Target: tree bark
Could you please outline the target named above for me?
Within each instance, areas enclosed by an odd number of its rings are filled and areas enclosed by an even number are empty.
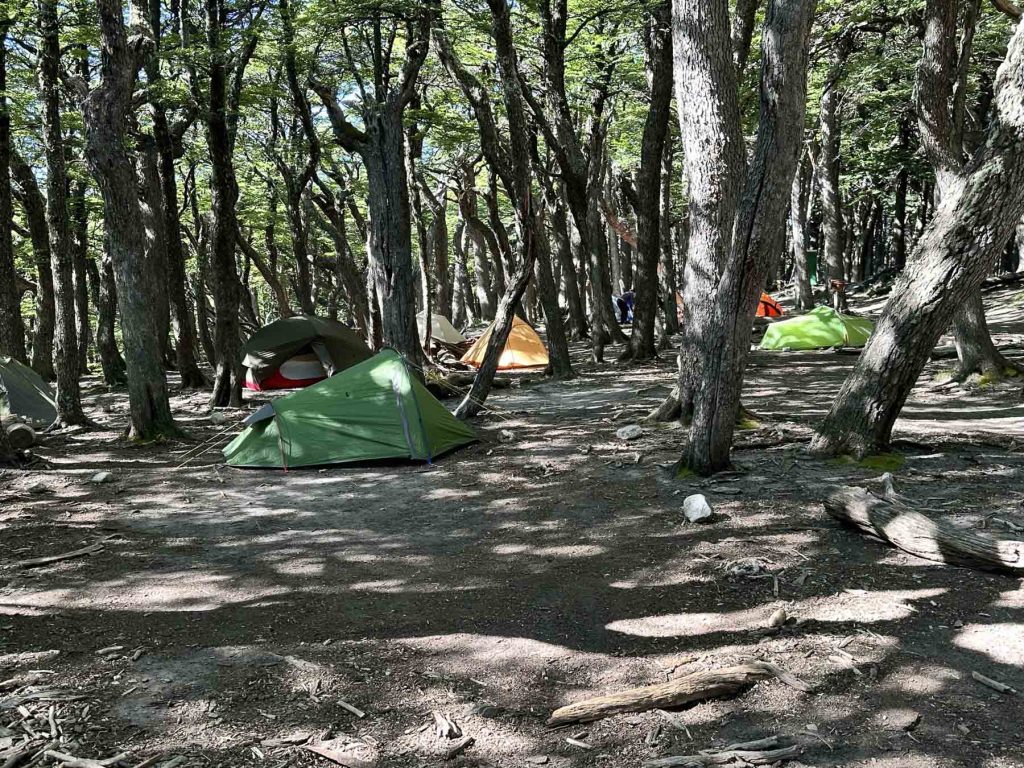
[[[94,302],[97,310],[96,345],[104,381],[109,386],[125,385],[127,379],[125,362],[117,346],[116,338],[117,294],[110,249],[109,237],[105,232],[103,252],[101,258],[101,267],[97,267],[95,262],[90,262],[91,281],[95,285]]]
[[[47,381],[53,381],[56,376],[53,363],[53,354],[56,314],[48,230],[46,222],[46,204],[37,182],[33,171],[17,151],[12,151],[10,156],[12,177],[15,184],[14,190],[23,209],[29,232],[37,278],[35,294],[35,322],[31,354],[31,368]]]
[[[152,273],[149,278],[152,283],[153,304],[150,309],[153,316],[156,335],[154,340],[166,368],[170,363],[170,305],[167,282],[168,264],[166,245],[167,237],[163,212],[166,206],[163,196],[158,167],[159,163],[155,142],[152,136],[144,134],[138,137],[135,155],[139,194],[138,198],[146,244],[145,261]]]
[[[10,156],[11,152],[10,131],[11,122],[7,94],[7,71],[6,54],[7,34],[9,25],[6,21],[0,28],[0,355],[10,356],[22,363],[28,363],[25,335],[21,312],[21,293],[15,261],[12,238],[13,222],[13,208],[11,192]]]
[[[809,148],[805,148],[792,185],[789,217],[793,263],[793,281],[796,287],[795,308],[797,312],[806,312],[814,307],[814,298],[810,278],[807,256],[807,205],[812,192],[812,166]]]
[[[754,150],[747,169],[726,0],[674,0],[673,31],[677,100],[690,195],[690,237],[684,284],[682,335],[680,351],[679,398],[682,419],[690,418],[689,440],[682,453],[680,467],[705,475],[728,467],[732,432],[740,411],[740,397],[754,314],[771,263],[779,251],[802,137],[806,95],[806,75],[813,0],[773,0],[768,8],[762,37],[761,108]]]
[[[82,408],[79,380],[80,368],[75,312],[74,265],[67,201],[68,181],[60,104],[60,47],[57,2],[53,0],[39,0],[40,49],[39,54],[39,84],[42,107],[43,141],[46,160],[46,216],[56,312],[55,318],[54,357],[56,372],[57,425],[64,426],[89,424]]]
[[[411,22],[400,76],[390,80],[394,85],[384,86],[385,68],[391,66],[389,53],[383,43],[375,46],[375,86],[372,98],[367,95],[363,98],[363,128],[358,128],[348,121],[334,89],[320,82],[311,85],[326,106],[336,143],[346,150],[358,153],[363,160],[369,192],[368,201],[370,217],[368,240],[369,272],[379,304],[383,342],[398,351],[418,369],[422,361],[415,319],[415,290],[412,259],[410,193],[405,167],[403,116],[415,93],[416,83],[429,47],[430,33],[436,10],[435,3],[424,3],[417,18]],[[382,19],[378,18],[370,24],[378,32]]]
[[[975,154],[967,166],[962,181],[949,189],[897,284],[873,334],[820,427],[811,447],[817,452],[830,454],[850,452],[857,456],[887,449],[893,424],[930,355],[935,343],[947,326],[951,310],[964,304],[978,288],[1024,212],[1024,84],[1024,30],[1017,28],[996,79],[993,109],[984,147]]]
[[[670,336],[675,335],[679,330],[678,313],[676,300],[677,282],[677,273],[673,235],[671,184],[673,175],[673,165],[674,149],[671,133],[666,138],[662,158],[660,191],[661,189],[659,221],[660,259],[658,270],[663,328],[663,337],[659,342],[659,347],[668,348]]]
[[[650,103],[641,139],[640,166],[637,176],[637,258],[632,332],[625,355],[637,361],[656,357],[655,322],[658,311],[658,266],[661,254],[661,183],[665,138],[668,132],[673,86],[672,70],[671,3],[665,0],[653,8],[647,20],[645,32],[647,78],[650,90]]]
[[[830,67],[820,105],[820,132],[821,140],[819,186],[821,197],[823,247],[829,291],[834,308],[843,312],[847,311],[845,293],[837,288],[833,282],[846,283],[846,265],[844,255],[844,228],[840,182],[840,123],[839,106],[841,95],[839,83],[850,47],[841,42],[835,59]]]
[[[177,434],[170,408],[163,362],[155,340],[160,330],[152,310],[157,301],[156,292],[162,289],[163,281],[157,272],[163,265],[149,263],[153,251],[148,248],[132,160],[126,148],[126,127],[138,71],[150,52],[151,40],[142,31],[146,16],[146,8],[133,5],[130,18],[132,36],[125,27],[123,8],[117,0],[97,0],[101,44],[100,83],[86,98],[83,111],[86,129],[86,154],[103,200],[110,256],[117,285],[117,300],[121,318],[128,383],[130,427],[129,436],[140,441]]]
[[[508,289],[500,300],[485,353],[470,390],[455,412],[456,416],[463,419],[473,416],[481,410],[492,385],[498,362],[511,330],[514,312],[532,276],[538,248],[537,215],[531,185],[530,133],[525,114],[523,91],[512,34],[510,12],[506,0],[487,0],[492,15],[492,30],[509,132],[507,167],[502,169],[504,182],[514,207],[520,257]]]
[[[732,25],[733,58],[737,73],[737,82],[741,81],[744,73],[749,55],[759,0],[736,0],[735,9]]]

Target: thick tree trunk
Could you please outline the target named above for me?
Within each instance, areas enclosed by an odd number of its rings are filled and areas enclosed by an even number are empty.
[[[963,181],[949,189],[894,290],[873,334],[816,435],[811,447],[819,452],[831,454],[848,452],[859,455],[887,449],[893,424],[930,355],[936,341],[948,325],[950,312],[972,298],[1024,212],[1024,85],[1024,28],[1018,28],[996,79],[994,103],[985,146],[969,161]]]
[[[661,168],[671,111],[672,85],[671,3],[666,0],[652,9],[645,32],[647,73],[651,99],[641,139],[640,166],[637,176],[637,244],[636,279],[632,334],[625,355],[637,361],[656,357],[655,322],[658,311],[658,266],[661,254]]]
[[[10,156],[11,152],[10,133],[10,113],[7,98],[7,76],[6,49],[8,25],[6,21],[0,28],[0,355],[10,356],[23,363],[28,363],[25,335],[21,312],[21,292],[14,257],[12,238],[13,211],[11,192]]]
[[[554,250],[554,256],[560,268],[561,278],[561,287],[568,308],[569,332],[572,338],[579,340],[585,338],[589,331],[586,313],[577,278],[577,272],[573,258],[567,211],[562,197],[556,194],[555,185],[550,183],[544,188],[549,210],[549,230]]]
[[[465,221],[459,216],[453,235],[452,243],[454,260],[453,289],[452,296],[453,300],[452,323],[457,328],[462,328],[466,326],[472,313],[470,297],[472,291],[469,281],[465,247]]]
[[[167,282],[167,264],[165,219],[163,213],[165,207],[159,175],[157,154],[155,142],[151,136],[144,135],[139,138],[136,156],[140,208],[146,240],[146,253],[145,260],[152,273],[153,295],[154,303],[151,308],[156,332],[155,342],[159,349],[161,357],[166,367],[171,361],[169,345],[170,333],[170,305]]]
[[[84,107],[87,158],[104,202],[104,214],[111,261],[117,284],[117,300],[121,321],[128,381],[130,436],[135,439],[146,440],[177,433],[171,413],[163,364],[159,350],[154,343],[160,330],[153,309],[157,302],[156,293],[164,288],[163,274],[156,274],[164,266],[147,262],[153,251],[148,248],[133,164],[126,148],[126,124],[137,73],[146,50],[130,45],[124,22],[122,5],[114,0],[97,0],[103,55],[101,61],[99,85],[89,94]]]
[[[793,281],[796,289],[795,308],[798,312],[806,312],[814,307],[814,298],[810,278],[807,256],[807,203],[811,195],[812,169],[810,151],[805,149],[792,185],[790,203],[789,219],[793,264]]]
[[[239,312],[242,291],[236,267],[235,250],[238,233],[236,210],[239,193],[233,161],[233,132],[228,120],[237,121],[237,114],[229,115],[228,79],[230,72],[230,51],[226,50],[225,32],[228,13],[224,0],[205,0],[209,70],[205,130],[211,169],[211,209],[209,277],[216,314],[214,328],[214,380],[210,406],[242,406],[241,391],[244,375],[241,359]]]
[[[95,261],[90,261],[90,279],[94,286],[94,303],[97,310],[96,345],[104,381],[109,386],[123,385],[126,381],[126,364],[118,349],[116,339],[117,293],[113,268],[109,245],[109,238],[105,233],[103,252],[101,258],[101,268],[97,267]]]
[[[674,0],[673,24],[676,88],[690,196],[690,239],[684,284],[682,338],[680,353],[679,398],[683,420],[690,416],[689,440],[680,459],[681,467],[704,475],[727,467],[733,430],[740,411],[740,395],[756,305],[772,260],[779,252],[802,135],[806,95],[806,74],[813,0],[774,0],[768,9],[762,41],[761,112],[753,155],[747,172],[726,0]]]
[[[759,0],[736,0],[735,9],[732,25],[732,38],[734,63],[736,68],[738,81],[742,80],[749,55]]]
[[[56,312],[54,341],[57,397],[57,425],[83,425],[88,423],[82,408],[79,382],[80,368],[76,328],[73,256],[67,204],[68,181],[60,104],[60,43],[58,33],[58,13],[56,0],[39,0],[40,43],[39,64],[39,81],[46,164],[46,213]]]

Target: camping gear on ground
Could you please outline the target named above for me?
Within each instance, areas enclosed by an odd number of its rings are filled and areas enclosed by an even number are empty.
[[[32,369],[12,358],[0,357],[0,417],[9,414],[20,419],[49,425],[57,418],[55,395],[49,385]]]
[[[756,314],[757,317],[778,317],[783,316],[784,312],[781,306],[778,302],[765,292],[762,292],[758,304]]]
[[[243,346],[244,364],[249,370],[246,379],[246,387],[258,390],[303,387],[332,375],[371,357],[373,353],[356,332],[339,322],[311,315],[298,315],[277,320],[257,330]]]
[[[432,313],[431,318],[430,338],[440,343],[454,346],[467,342],[467,338],[459,332],[443,314]],[[426,311],[424,310],[417,314],[417,321],[421,336],[425,335],[426,327]]]
[[[535,330],[518,316],[514,315],[511,329],[506,343],[498,362],[498,370],[506,370],[524,368],[546,367],[549,363],[548,350]],[[482,363],[494,325],[493,321],[485,331],[474,343],[461,359],[462,363],[478,368]]]
[[[473,430],[453,416],[409,371],[405,360],[394,349],[385,349],[377,355],[325,380],[294,393],[274,399],[245,419],[246,428],[223,451],[228,465],[243,467],[297,467],[391,459],[410,459],[431,461],[438,456],[477,439]]]
[[[849,347],[864,347],[874,328],[874,323],[870,319],[841,314],[829,307],[819,306],[807,314],[771,324],[766,330],[759,348],[765,350],[780,350],[784,349],[803,350],[842,346]]]

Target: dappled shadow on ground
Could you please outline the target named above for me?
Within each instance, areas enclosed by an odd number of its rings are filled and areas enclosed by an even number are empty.
[[[647,367],[581,366],[579,381],[529,384],[495,394],[494,411],[479,423],[481,441],[430,466],[338,467],[288,472],[232,470],[216,464],[213,452],[177,469],[194,448],[226,427],[195,419],[193,440],[130,450],[118,442],[117,429],[75,437],[86,450],[53,448],[54,470],[2,477],[0,524],[5,550],[0,578],[0,654],[56,648],[63,652],[49,667],[85,690],[117,735],[116,745],[82,736],[94,753],[180,751],[197,765],[250,765],[264,755],[271,765],[325,764],[299,749],[260,743],[296,732],[365,740],[389,767],[437,764],[447,745],[423,727],[434,708],[452,715],[477,742],[460,760],[466,765],[523,766],[527,757],[547,756],[549,766],[638,766],[646,758],[774,734],[797,735],[807,746],[804,765],[1022,766],[1017,733],[1022,699],[998,695],[970,679],[972,669],[1024,691],[1024,593],[1019,580],[927,564],[841,528],[825,517],[819,503],[832,485],[869,481],[879,470],[807,457],[798,439],[821,416],[854,358],[830,353],[756,355],[744,401],[765,421],[764,429],[738,434],[737,472],[709,481],[670,477],[680,433],[677,427],[648,425],[638,440],[620,441],[614,432],[648,411],[667,391],[669,360]],[[986,420],[960,419],[958,408],[1013,409],[991,393],[959,394],[936,405],[922,389],[899,434],[930,445],[909,448],[896,475],[905,495],[975,525],[986,512],[1020,522],[1022,456],[987,444]],[[815,685],[815,696],[766,680],[735,699],[697,705],[668,722],[656,713],[621,716],[566,732],[545,730],[543,720],[553,707],[581,698],[738,661],[749,654],[776,662]],[[35,571],[11,568],[12,560],[62,551],[104,539],[102,554]],[[684,525],[681,499],[693,492],[706,493],[717,514],[706,526]],[[746,449],[782,423],[793,429],[764,449]],[[792,620],[777,632],[765,631],[767,618],[782,605]],[[113,483],[94,485],[87,479],[98,468],[114,468]],[[583,750],[564,741],[581,730],[595,750]],[[922,716],[914,731],[903,730],[910,710]],[[115,645],[125,652],[97,657],[96,650]],[[933,434],[916,426],[933,421],[945,425]],[[357,719],[340,700],[367,713]]]

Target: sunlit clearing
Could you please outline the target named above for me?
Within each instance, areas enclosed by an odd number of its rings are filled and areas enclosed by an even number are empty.
[[[970,624],[957,634],[954,642],[957,646],[984,654],[996,662],[1024,667],[1024,624],[1018,623]]]

